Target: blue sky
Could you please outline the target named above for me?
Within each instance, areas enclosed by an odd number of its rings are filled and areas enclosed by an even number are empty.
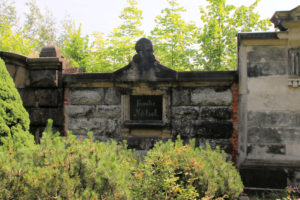
[[[46,7],[50,10],[58,24],[67,14],[73,17],[77,24],[82,24],[82,28],[83,34],[90,34],[94,31],[98,31],[107,34],[121,22],[118,17],[123,8],[126,7],[126,0],[37,0],[37,3],[43,12]],[[149,32],[154,26],[154,20],[157,15],[159,15],[161,10],[167,6],[166,0],[138,0],[138,7],[143,10],[143,31]],[[264,18],[269,18],[273,15],[275,11],[292,9],[300,4],[300,0],[261,0],[258,7],[257,12]],[[187,20],[192,20],[199,24],[199,6],[206,6],[206,0],[177,0],[187,11],[184,17]],[[23,17],[23,14],[26,10],[25,4],[26,0],[16,0],[17,11],[22,21]],[[255,0],[227,0],[228,4],[233,4],[237,6],[242,5],[249,5]]]

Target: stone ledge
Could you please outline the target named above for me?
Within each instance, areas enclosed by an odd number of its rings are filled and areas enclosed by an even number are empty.
[[[43,57],[39,58],[27,58],[27,64],[29,68],[33,70],[38,69],[42,70],[49,69],[58,70],[62,70],[62,61],[59,60],[61,59],[54,57]]]
[[[234,82],[238,80],[238,78],[237,71],[193,71],[191,72],[177,72],[178,76],[177,81],[227,81]]]
[[[263,39],[261,40],[266,39],[279,39],[277,35],[277,32],[261,32],[257,33],[237,33],[238,41],[240,42],[242,40],[252,40]]]
[[[125,121],[123,124],[124,127],[129,128],[163,128],[168,126],[169,125],[161,121],[151,120],[131,120],[129,121]]]
[[[16,60],[22,62],[26,63],[25,62],[27,61],[27,57],[26,56],[14,53],[2,51],[0,51],[0,58],[4,59],[2,60],[8,60],[6,59],[12,60]]]
[[[176,72],[177,75],[172,78],[157,80],[153,81],[155,82],[160,81],[174,82],[179,81],[179,82],[188,81],[208,81],[225,82],[223,81],[230,82],[234,82],[238,80],[237,71],[200,71],[198,72],[194,71],[192,72]],[[121,80],[113,73],[81,73],[79,74],[64,74],[63,77],[63,81],[65,84],[70,83],[78,83],[80,82],[84,83],[89,82],[108,82],[106,81],[113,82],[132,82],[132,80]]]
[[[269,160],[263,159],[265,160],[255,159],[247,159],[241,164],[239,168],[242,169],[248,169],[255,168],[253,169],[264,167],[266,167],[274,169],[289,168],[300,169],[300,161],[290,160]]]

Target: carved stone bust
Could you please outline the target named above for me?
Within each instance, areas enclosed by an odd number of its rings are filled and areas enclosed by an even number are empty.
[[[133,60],[136,64],[137,63],[147,66],[147,64],[153,64],[155,60],[155,56],[153,55],[154,51],[154,49],[152,43],[149,39],[145,38],[142,38],[138,40],[136,44],[135,49],[137,53],[133,58]]]

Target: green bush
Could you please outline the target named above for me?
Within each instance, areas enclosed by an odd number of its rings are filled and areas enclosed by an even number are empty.
[[[67,137],[60,137],[59,133],[53,134],[51,129],[53,121],[49,121],[40,144],[16,149],[12,151],[8,148],[0,147],[0,199],[88,199],[119,200],[124,199],[169,200],[173,199],[184,200],[200,199],[204,200],[217,199],[237,199],[243,188],[240,177],[232,164],[225,161],[225,156],[218,148],[215,152],[208,146],[204,149],[195,147],[191,144],[184,146],[180,139],[174,143],[170,140],[166,143],[159,142],[155,145],[154,149],[150,150],[144,161],[137,162],[136,157],[132,151],[126,149],[126,143],[119,145],[113,141],[107,143],[94,141],[91,133],[87,139],[77,138],[71,134]]]
[[[93,142],[92,136],[87,139],[78,139],[74,136],[70,135],[67,137],[60,137],[59,134],[53,134],[51,130],[51,122],[43,134],[40,145],[36,145],[20,151],[15,151],[11,153],[4,151],[0,152],[0,199],[108,199],[130,199],[130,191],[129,187],[131,178],[131,172],[134,167],[136,162],[132,151],[126,149],[126,145],[117,145],[116,142]]]
[[[207,145],[206,149],[194,147],[194,140],[190,144],[184,146],[181,140],[179,138],[174,144],[171,140],[166,143],[158,142],[154,148],[148,152],[144,162],[135,170],[135,179],[132,192],[133,190],[134,199],[186,199],[237,199],[244,188],[237,170],[232,165],[232,163],[225,162],[225,154],[218,149],[214,151]]]
[[[34,143],[33,136],[29,132],[29,116],[22,104],[22,101],[18,92],[10,75],[6,69],[4,62],[0,58],[0,144],[4,145],[12,150],[15,148],[20,148],[33,145]]]

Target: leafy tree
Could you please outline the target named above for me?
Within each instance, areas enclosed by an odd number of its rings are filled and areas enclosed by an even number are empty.
[[[111,53],[107,47],[109,44],[107,39],[105,39],[103,33],[99,32],[94,32],[92,36],[93,36],[93,41],[90,47],[91,49],[90,55],[89,59],[91,64],[88,67],[87,71],[90,72],[111,72],[113,71],[118,67],[112,63],[111,62]]]
[[[32,55],[33,49],[35,45],[35,43],[25,39],[23,34],[22,32],[18,32],[18,23],[15,6],[13,1],[5,0],[0,0],[0,39],[1,37],[0,44],[0,51],[4,51],[13,52],[26,55]]]
[[[24,38],[24,36],[22,33],[13,31],[13,27],[9,25],[4,25],[4,24],[0,26],[0,39],[1,37],[0,44],[0,51],[4,51],[17,53],[25,55],[34,55],[34,48],[36,43]]]
[[[170,6],[170,8],[163,9],[160,16],[157,16],[155,20],[156,24],[155,28],[151,32],[150,38],[153,42],[155,47],[156,54],[161,62],[163,64],[167,66],[176,70],[195,70],[195,68],[192,61],[194,56],[195,56],[196,50],[193,46],[196,42],[195,37],[194,37],[197,31],[195,24],[191,22],[188,23],[184,21],[181,14],[185,12],[185,9],[178,4],[177,0],[167,0]]]
[[[35,50],[38,52],[45,46],[49,45],[50,44],[55,44],[56,40],[56,25],[53,17],[50,11],[46,10],[46,14],[44,16],[41,12],[36,2],[36,0],[32,0],[28,2],[26,2],[26,6],[27,6],[29,10],[29,14],[28,12],[25,17],[26,17],[24,27],[24,33],[26,33],[26,38],[32,40],[36,41],[37,43]]]
[[[64,38],[64,42],[62,51],[64,55],[69,61],[72,66],[82,68],[84,72],[88,69],[89,61],[89,52],[90,54],[89,45],[89,39],[87,36],[83,37],[81,33],[81,25],[77,28],[75,24],[70,28],[68,30],[68,35]]]
[[[204,8],[200,8],[201,15],[201,19],[204,24],[199,35],[200,54],[197,58],[197,64],[205,70],[231,70],[236,68],[236,56],[237,52],[236,47],[236,35],[238,32],[249,31],[264,31],[269,29],[270,25],[266,20],[259,20],[259,14],[253,12],[260,0],[256,0],[250,7],[243,6],[236,8],[235,6],[226,4],[226,0],[207,0],[209,4]]]
[[[29,132],[29,116],[22,104],[22,101],[18,92],[14,85],[14,83],[10,75],[6,69],[4,62],[0,58],[0,144],[4,145],[7,148],[11,151],[15,149],[25,147],[32,146],[34,143],[33,136]]]
[[[5,25],[12,26],[16,26],[18,22],[16,14],[16,10],[14,4],[15,3],[14,1],[6,0],[0,0],[0,26]]]
[[[129,6],[124,8],[119,17],[122,21],[121,25],[113,29],[112,33],[108,36],[108,45],[109,57],[112,67],[108,69],[113,71],[127,64],[135,53],[134,48],[135,43],[139,38],[144,36],[144,31],[140,30],[142,17],[142,11],[136,7],[138,1],[134,0],[126,0]]]

